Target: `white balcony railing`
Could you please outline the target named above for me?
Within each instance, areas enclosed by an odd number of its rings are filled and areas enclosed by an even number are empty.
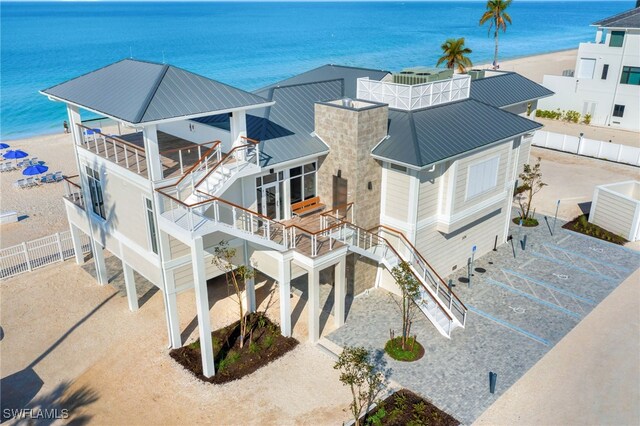
[[[357,79],[357,99],[389,104],[391,108],[406,110],[414,110],[469,98],[471,77],[467,75],[454,75],[452,78],[438,81],[415,85],[410,85],[372,80],[365,77]]]

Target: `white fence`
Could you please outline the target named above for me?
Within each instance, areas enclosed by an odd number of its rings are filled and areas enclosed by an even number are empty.
[[[0,278],[6,278],[54,263],[63,261],[67,259],[75,256],[72,240],[71,231],[67,231],[24,243],[4,249],[0,249]],[[90,253],[90,241],[88,236],[81,233],[81,242],[83,253]]]
[[[629,164],[636,166],[640,166],[640,148],[602,141],[545,131],[538,131],[534,134],[533,141],[533,145],[586,156],[608,160],[620,163]]]

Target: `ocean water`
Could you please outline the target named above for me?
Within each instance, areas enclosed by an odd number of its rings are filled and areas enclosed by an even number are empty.
[[[478,21],[484,10],[484,2],[419,2],[250,3],[244,2],[213,3],[163,2],[116,3],[102,2],[0,2],[0,139],[8,139],[60,131],[67,112],[62,104],[49,101],[37,91],[126,57],[169,63],[247,90],[254,89],[323,64],[330,63],[394,70],[417,65],[434,66],[440,52],[440,45],[449,37],[465,37],[474,63],[491,62],[493,53],[493,39],[487,35],[487,27],[479,27]],[[509,11],[514,22],[500,38],[500,57],[507,58],[577,47],[578,43],[592,39],[595,31],[589,23],[633,7],[634,1],[564,2],[531,2],[515,0]]]

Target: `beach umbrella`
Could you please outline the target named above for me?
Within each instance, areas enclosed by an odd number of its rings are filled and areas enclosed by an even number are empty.
[[[5,143],[1,143],[0,141],[0,149],[6,149],[10,147],[11,146]]]
[[[36,165],[32,165],[25,168],[22,172],[23,175],[27,175],[28,176],[40,174],[46,172],[48,169],[48,167],[43,165],[38,164]]]
[[[28,156],[29,155],[25,152],[21,150],[9,150],[2,156],[6,159],[18,159],[23,158]]]

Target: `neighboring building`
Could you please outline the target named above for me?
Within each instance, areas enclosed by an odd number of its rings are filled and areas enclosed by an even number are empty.
[[[309,302],[309,340],[316,341],[320,334],[319,282],[323,280],[335,286],[334,319],[338,327],[345,321],[345,299],[375,286],[398,291],[389,271],[401,261],[408,261],[422,286],[419,307],[443,336],[450,337],[452,330],[465,324],[467,308],[447,287],[441,277],[465,265],[473,249],[477,257],[506,241],[517,174],[528,160],[532,134],[542,125],[500,108],[528,105],[549,92],[512,73],[473,81],[465,74],[415,85],[395,84],[390,72],[330,65],[323,66],[252,93],[246,92],[172,66],[126,59],[42,91],[49,99],[66,102],[80,175],[69,180],[65,204],[76,248],[82,231],[91,237],[99,283],[108,282],[103,252],[105,248],[122,261],[130,309],[138,309],[133,270],[163,291],[171,346],[182,346],[176,294],[194,288],[201,341],[205,376],[214,375],[206,281],[221,274],[211,261],[213,249],[224,239],[237,249],[236,264],[248,264],[279,283],[282,334],[291,335],[290,280],[307,274]],[[80,109],[109,117],[133,134],[105,135],[82,123]],[[256,309],[254,282],[248,282],[245,301],[250,310]]]
[[[540,102],[540,109],[554,110],[558,108],[562,110],[574,110],[584,115],[591,114],[591,125],[606,126],[635,131],[640,131],[640,6],[626,12],[596,22],[591,25],[597,27],[595,43],[580,43],[574,72],[565,72],[566,76],[544,75],[543,85],[555,92],[555,95]]]

